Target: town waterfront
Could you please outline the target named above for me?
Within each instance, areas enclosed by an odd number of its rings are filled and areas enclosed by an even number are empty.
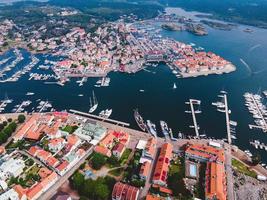
[[[189,98],[193,98],[201,100],[201,106],[202,114],[197,115],[197,119],[200,127],[200,133],[205,133],[208,137],[221,138],[226,138],[225,117],[223,113],[218,113],[211,103],[218,100],[217,96],[222,89],[228,92],[229,106],[232,111],[231,119],[238,122],[237,131],[237,139],[234,143],[242,149],[250,149],[252,153],[256,151],[249,143],[250,140],[258,139],[262,142],[267,143],[267,137],[266,133],[249,129],[248,124],[253,122],[253,118],[244,105],[244,99],[243,94],[246,92],[252,92],[257,93],[261,90],[267,90],[267,47],[266,37],[267,33],[266,29],[252,28],[254,33],[246,33],[242,31],[247,27],[239,25],[230,31],[224,31],[207,28],[209,35],[205,36],[196,36],[187,32],[174,32],[162,30],[161,34],[165,37],[169,37],[185,43],[195,43],[197,47],[202,47],[207,51],[211,51],[221,56],[230,61],[237,67],[236,71],[230,74],[216,75],[212,75],[205,77],[178,79],[173,75],[171,71],[165,64],[159,64],[158,68],[149,67],[147,71],[142,71],[135,74],[126,74],[117,72],[113,72],[108,75],[111,79],[110,87],[94,88],[97,78],[91,78],[80,88],[76,82],[77,79],[73,79],[64,86],[46,84],[40,81],[28,80],[29,75],[27,74],[21,77],[18,82],[6,83],[1,83],[0,88],[0,99],[4,99],[6,94],[15,101],[7,107],[6,112],[10,112],[15,105],[23,101],[29,99],[34,103],[30,106],[37,106],[36,99],[49,100],[56,110],[70,109],[70,108],[87,112],[89,108],[89,99],[92,94],[93,89],[99,102],[98,108],[95,113],[96,115],[102,110],[109,108],[114,109],[111,118],[130,123],[133,128],[138,128],[134,120],[133,113],[133,108],[138,108],[144,119],[149,119],[157,124],[158,132],[160,132],[159,120],[165,120],[172,129],[174,133],[182,132],[188,135],[194,135],[194,130],[189,128],[192,123],[192,119],[190,114],[184,112],[190,108],[185,103]],[[29,53],[23,50],[22,53],[25,58],[23,62],[27,62],[30,57]],[[264,150],[257,150],[260,152],[265,161],[267,161],[267,156]],[[37,55],[41,63],[46,59],[45,55]],[[41,71],[34,67],[33,72],[47,73],[47,71]],[[36,94],[32,96],[26,96],[26,92],[32,92]],[[240,59],[246,62],[249,68],[242,63]],[[175,82],[178,89],[172,89]],[[82,93],[84,96],[77,96]],[[144,89],[144,93],[139,91]]]

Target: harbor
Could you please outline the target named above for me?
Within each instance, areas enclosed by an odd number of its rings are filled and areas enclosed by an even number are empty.
[[[59,85],[58,80],[28,81],[30,73],[47,74],[52,74],[51,68],[61,60],[57,55],[39,54],[35,55],[40,61],[29,73],[14,82],[7,82],[1,83],[0,90],[0,101],[5,100],[5,92],[13,102],[8,104],[2,113],[11,112],[15,105],[19,104],[23,101],[29,100],[33,103],[24,110],[31,113],[32,108],[37,111],[38,99],[51,102],[54,109],[59,110],[69,109],[71,108],[88,113],[90,105],[90,96],[92,99],[92,90],[94,90],[99,104],[97,110],[93,114],[98,115],[102,110],[109,109],[113,110],[111,117],[131,124],[131,128],[138,129],[133,114],[133,109],[137,108],[145,122],[149,118],[156,126],[158,135],[164,138],[159,121],[164,120],[172,130],[173,138],[178,138],[179,133],[183,133],[185,138],[192,138],[196,136],[194,129],[190,128],[192,120],[192,114],[185,114],[185,110],[191,109],[184,103],[190,99],[196,99],[201,100],[201,106],[202,114],[196,114],[197,121],[201,128],[200,135],[204,134],[208,137],[213,138],[223,138],[227,139],[225,133],[220,130],[225,130],[225,113],[221,113],[210,104],[218,100],[216,94],[223,89],[228,92],[228,102],[231,108],[231,118],[235,119],[238,123],[235,135],[237,139],[233,140],[234,144],[244,150],[249,149],[253,155],[256,151],[248,142],[252,140],[259,140],[266,144],[267,140],[266,135],[258,128],[249,129],[248,124],[252,124],[256,126],[253,122],[247,108],[244,104],[243,94],[247,92],[253,93],[257,93],[260,86],[263,90],[267,88],[267,84],[265,80],[266,71],[252,75],[239,59],[241,58],[252,67],[252,72],[265,70],[264,56],[263,52],[266,52],[267,43],[261,39],[267,32],[259,28],[260,31],[255,30],[252,36],[242,32],[243,28],[237,29],[227,32],[216,30],[209,30],[209,35],[201,38],[195,36],[189,33],[169,32],[165,30],[161,30],[161,35],[187,44],[194,43],[195,48],[202,47],[207,51],[215,52],[230,61],[237,66],[237,70],[233,73],[219,76],[212,76],[193,78],[178,78],[172,71],[165,63],[156,63],[157,67],[151,65],[135,74],[126,74],[118,72],[109,72],[108,76],[111,81],[109,87],[97,87],[93,86],[103,77],[90,78],[80,87],[76,81],[83,78],[71,78],[71,80],[63,83],[64,87]],[[20,51],[25,59],[17,64],[20,69],[24,66],[31,62],[31,54],[23,49]],[[1,56],[0,61],[10,58],[7,62],[8,65],[14,59],[13,49]],[[263,44],[255,49],[248,54],[249,49],[258,44]],[[49,69],[38,69],[39,65],[50,66]],[[35,95],[26,96],[26,92],[31,92]],[[267,160],[267,156],[262,153],[262,158]],[[175,82],[177,89],[172,89]],[[239,46],[231,44],[238,42]]]
[[[249,93],[245,93],[244,96],[246,102],[245,104],[254,119],[255,125],[253,124],[249,124],[249,128],[251,129],[256,128],[256,129],[260,129],[264,132],[267,132],[267,121],[266,123],[267,116],[267,112],[266,107],[262,102],[262,98],[260,95],[256,94]]]

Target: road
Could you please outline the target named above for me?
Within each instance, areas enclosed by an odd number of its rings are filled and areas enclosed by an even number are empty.
[[[232,158],[231,149],[230,145],[226,145],[225,156],[225,165],[226,173],[227,189],[227,199],[230,200],[235,200],[234,187],[234,183],[232,167]]]
[[[44,200],[51,199],[57,192],[57,191],[72,175],[80,166],[81,164],[85,162],[86,158],[93,152],[93,145],[91,148],[87,150],[85,154],[79,161],[79,162],[74,165],[64,176],[60,177],[58,181],[44,193],[41,196],[38,200]]]

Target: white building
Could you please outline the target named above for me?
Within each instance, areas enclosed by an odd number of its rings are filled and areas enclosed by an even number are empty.
[[[23,173],[23,169],[25,166],[24,161],[20,159],[9,158],[9,159],[5,161],[5,162],[1,164],[0,169],[0,179],[5,180],[10,177],[17,177],[21,174]]]
[[[5,192],[0,195],[0,200],[20,200],[18,193],[13,189],[11,189]]]

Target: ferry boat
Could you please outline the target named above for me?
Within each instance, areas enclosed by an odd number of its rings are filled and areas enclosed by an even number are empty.
[[[96,97],[94,93],[94,91],[92,92],[93,96],[92,98],[94,99],[92,101],[90,97],[90,106],[89,113],[93,113],[97,108],[98,107],[98,103]]]
[[[147,131],[147,127],[141,115],[139,114],[138,109],[135,109],[134,112],[134,117],[137,124],[142,131]]]
[[[147,124],[148,130],[154,137],[157,137],[156,127],[155,124],[154,124],[149,120],[147,120]]]
[[[99,114],[100,117],[105,118],[109,118],[112,113],[112,109],[108,109],[101,111]]]

